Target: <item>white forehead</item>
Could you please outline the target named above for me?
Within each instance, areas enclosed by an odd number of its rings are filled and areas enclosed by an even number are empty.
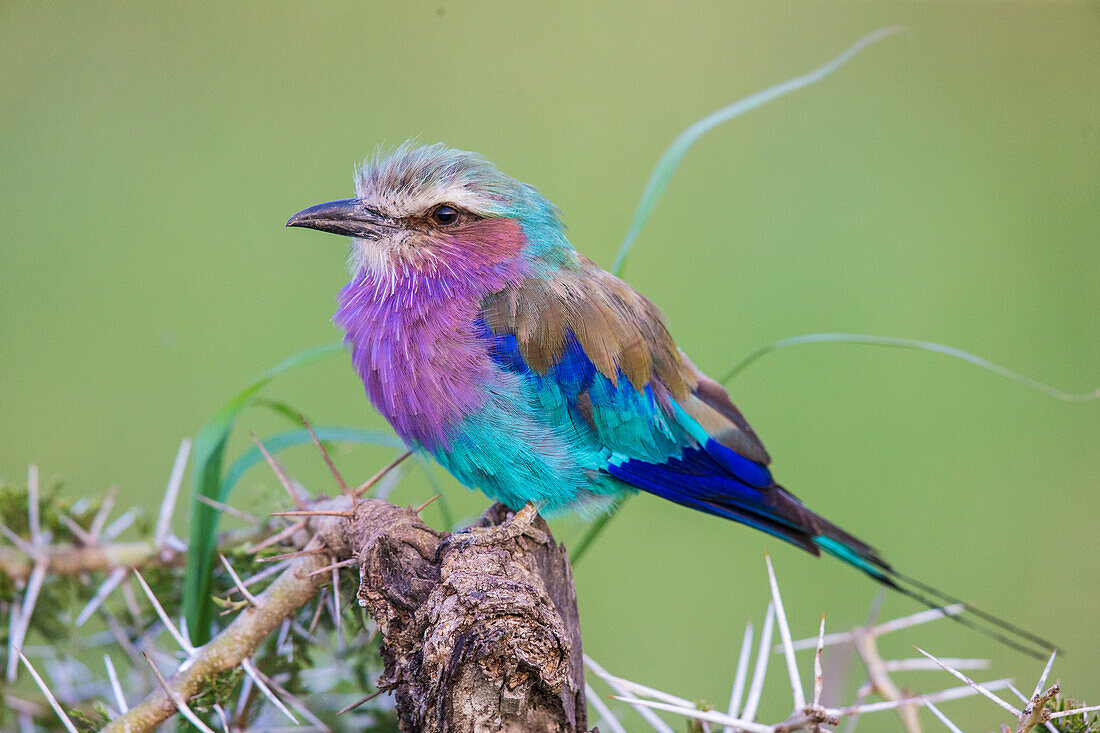
[[[498,171],[493,165],[477,154],[453,149],[440,144],[420,147],[405,144],[385,156],[378,154],[365,162],[356,174],[356,191],[358,197],[381,212],[396,217],[423,215],[439,204],[450,203],[477,214],[498,216],[506,214],[526,187]]]

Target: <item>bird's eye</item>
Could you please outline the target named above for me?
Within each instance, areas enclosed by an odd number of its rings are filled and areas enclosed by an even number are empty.
[[[444,204],[435,208],[431,215],[432,220],[437,224],[445,226],[451,225],[458,221],[459,217],[459,212],[452,206]]]

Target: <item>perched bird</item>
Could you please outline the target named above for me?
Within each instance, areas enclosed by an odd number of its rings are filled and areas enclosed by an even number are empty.
[[[557,209],[532,187],[507,176],[481,156],[440,145],[405,146],[367,161],[356,173],[356,198],[315,205],[294,215],[286,224],[350,236],[352,280],[339,292],[335,321],[345,332],[353,363],[373,404],[412,450],[431,456],[461,482],[514,509],[551,516],[569,510],[593,516],[620,497],[640,490],[691,508],[746,524],[812,553],[833,555],[882,583],[933,606],[954,600],[897,572],[873,548],[812,511],[773,479],[768,452],[720,383],[703,374],[674,343],[661,311],[625,283],[578,253],[567,240]],[[969,610],[1020,640],[1001,639],[1016,648],[1049,643],[975,609]]]

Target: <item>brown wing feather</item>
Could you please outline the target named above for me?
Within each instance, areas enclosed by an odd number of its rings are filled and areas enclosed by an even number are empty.
[[[652,384],[660,397],[671,397],[716,440],[752,460],[767,464],[771,460],[756,434],[732,402],[722,386],[699,371],[675,345],[659,309],[624,282],[578,254],[576,268],[563,268],[551,279],[530,278],[517,287],[492,295],[483,303],[483,316],[493,333],[514,333],[524,360],[533,371],[544,375],[562,357],[568,335],[572,333],[597,370],[616,385],[620,370],[637,390]]]

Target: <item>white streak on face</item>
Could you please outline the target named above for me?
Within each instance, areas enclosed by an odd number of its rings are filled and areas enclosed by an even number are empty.
[[[499,172],[492,164],[475,154],[436,145],[417,148],[408,143],[399,147],[387,156],[377,155],[358,170],[355,181],[357,197],[370,209],[396,220],[425,220],[437,206],[449,204],[481,217],[509,216],[509,207],[531,198],[542,201],[532,189]],[[388,230],[376,237],[352,240],[349,263],[353,273],[363,269],[379,277],[386,277],[393,281],[406,266],[450,269],[446,252],[432,251],[440,242],[425,242],[423,228],[410,227],[404,230]]]

